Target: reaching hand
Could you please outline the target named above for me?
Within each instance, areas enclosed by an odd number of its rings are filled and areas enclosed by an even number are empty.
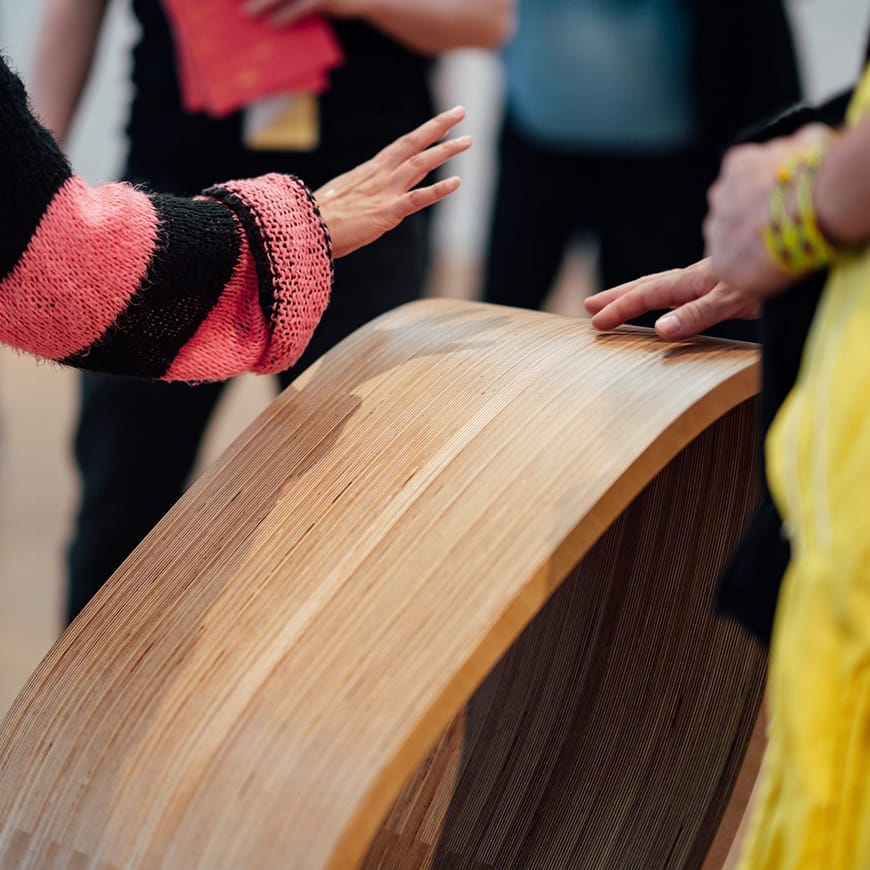
[[[709,257],[684,269],[677,269],[641,278],[592,296],[585,301],[586,310],[593,315],[592,324],[599,329],[611,329],[652,310],[671,308],[671,312],[658,319],[654,327],[661,337],[674,340],[690,337],[724,320],[757,318],[760,313],[761,300],[788,287],[795,279],[775,265],[764,245],[763,230],[769,221],[770,201],[781,169],[790,159],[800,157],[813,147],[826,142],[832,134],[831,129],[814,123],[793,134],[762,145],[742,145],[729,151],[723,163],[719,178],[709,191],[710,210],[703,227]]]
[[[440,142],[447,133],[466,116],[464,109],[458,107],[441,114],[392,143],[370,160],[327,183],[314,194],[331,237],[334,257],[338,258],[370,243],[398,225],[408,216],[434,204],[460,188],[460,179],[454,176],[422,188],[415,188],[428,174],[456,155],[468,149],[472,143],[470,136]]]
[[[722,321],[730,319],[753,319],[760,315],[760,303],[754,295],[745,293],[718,279],[710,259],[705,259],[683,269],[676,269],[644,277],[591,296],[585,300],[586,310],[593,315],[592,323],[595,328],[603,330],[612,329],[651,310],[670,308],[674,310],[656,320],[655,329],[662,338],[677,340],[693,336]]]

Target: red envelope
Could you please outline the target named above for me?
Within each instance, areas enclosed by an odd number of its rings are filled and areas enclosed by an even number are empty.
[[[261,98],[281,93],[321,93],[328,85],[328,72],[344,60],[341,49],[330,25],[322,18],[310,17],[290,27],[274,28],[263,18],[250,19],[241,12],[242,0],[163,0],[174,33],[183,105],[189,111],[205,111],[215,116],[225,115]]]

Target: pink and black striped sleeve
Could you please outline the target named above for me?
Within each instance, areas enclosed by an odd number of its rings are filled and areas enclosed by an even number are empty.
[[[0,209],[0,341],[36,355],[86,369],[159,379],[195,381],[220,380],[244,371],[268,373],[286,369],[300,357],[327,304],[332,282],[332,262],[328,235],[310,191],[295,177],[276,174],[216,186],[195,199],[149,194],[123,183],[90,187],[74,173],[50,134],[31,116],[23,86],[0,58],[0,166],[5,184]]]

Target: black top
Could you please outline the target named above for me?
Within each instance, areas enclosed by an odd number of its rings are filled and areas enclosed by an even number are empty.
[[[793,41],[782,0],[685,0],[693,10],[695,24],[694,63],[699,119],[706,143],[723,148],[745,127],[757,123],[796,102],[801,94]]]
[[[202,114],[187,114],[181,106],[172,32],[159,0],[132,0],[133,10],[141,26],[141,36],[134,49],[132,79],[135,91],[128,128],[130,147],[127,176],[167,191],[191,193],[225,176],[255,176],[271,170],[295,172],[314,187],[373,155],[377,150],[430,117],[434,109],[428,84],[429,59],[408,49],[366,24],[350,21],[334,21],[333,26],[346,58],[344,63],[330,74],[330,88],[320,99],[321,143],[317,151],[306,153],[277,153],[249,152],[242,146],[240,113],[216,120]]]

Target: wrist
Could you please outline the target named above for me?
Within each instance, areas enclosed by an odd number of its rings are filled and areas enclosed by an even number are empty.
[[[829,226],[818,212],[817,194],[820,167],[824,161],[827,147],[820,145],[792,158],[778,170],[777,181],[769,201],[769,219],[762,232],[765,247],[770,258],[779,269],[794,278],[798,278],[836,263],[845,249],[839,239],[831,236]]]
[[[825,237],[833,246],[844,249],[859,244],[863,239],[851,232],[849,227],[842,217],[842,210],[837,208],[836,181],[835,175],[832,171],[834,164],[829,150],[818,165],[816,182],[813,194],[813,203],[819,229]]]

